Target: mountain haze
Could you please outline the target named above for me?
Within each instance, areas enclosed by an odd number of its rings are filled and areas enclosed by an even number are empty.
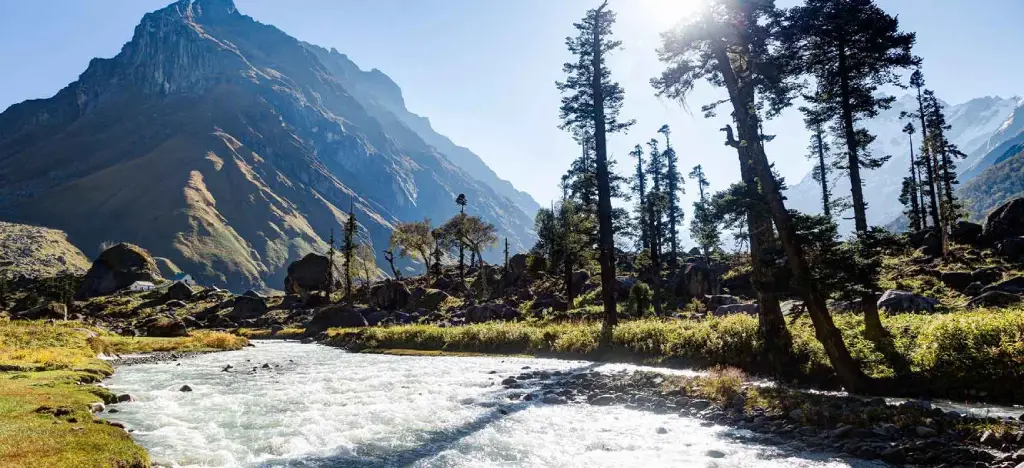
[[[342,54],[300,42],[277,29],[240,14],[231,0],[182,0],[144,16],[132,38],[113,59],[93,59],[81,77],[51,98],[16,103],[0,115],[0,210],[6,218],[61,229],[89,255],[105,240],[137,243],[208,282],[238,289],[261,283],[280,287],[287,263],[312,250],[323,250],[330,230],[339,231],[351,205],[361,225],[360,236],[381,251],[395,222],[428,218],[438,223],[455,213],[454,196],[465,192],[470,202],[467,211],[495,224],[501,236],[508,236],[513,250],[522,250],[533,243],[532,215],[537,203],[495,175],[476,155],[433,131],[426,119],[406,111],[400,88],[379,70],[364,72]]]
[[[946,136],[969,156],[965,160],[956,160],[962,184],[994,164],[997,159],[1007,151],[1011,141],[1024,138],[1024,103],[1019,97],[1005,98],[988,96],[953,105],[944,104],[948,122],[952,127]],[[891,159],[880,169],[862,172],[865,198],[868,204],[867,216],[869,225],[888,225],[902,216],[903,207],[898,200],[903,178],[908,175],[910,163],[910,140],[902,131],[906,123],[899,118],[902,111],[917,112],[916,96],[908,94],[895,101],[890,109],[882,112],[877,118],[864,122],[862,126],[878,137],[869,149],[875,156],[892,155]],[[821,213],[820,186],[809,173],[785,193],[792,208],[809,213]],[[835,171],[830,174],[832,197],[850,197],[850,188],[848,175]],[[838,221],[842,230],[848,232],[853,230],[852,212],[844,213]],[[920,124],[915,120],[914,125],[918,132],[913,135],[915,158],[920,154],[921,142]],[[836,141],[832,146],[833,151],[839,151],[845,146]],[[898,222],[891,226],[901,226]]]

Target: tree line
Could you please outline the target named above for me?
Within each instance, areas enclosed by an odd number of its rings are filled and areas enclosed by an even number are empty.
[[[884,92],[891,87],[916,89],[919,109],[902,116],[913,154],[902,194],[912,229],[933,229],[942,235],[945,253],[953,224],[963,215],[952,189],[956,182],[955,160],[965,156],[945,137],[949,130],[941,101],[924,84],[921,58],[913,54],[916,34],[900,30],[899,20],[878,7],[873,0],[810,0],[790,9],[778,8],[773,0],[708,0],[704,8],[683,24],[663,34],[658,54],[666,69],[651,81],[656,96],[684,102],[699,81],[726,90],[728,98],[701,106],[706,118],[716,119],[722,110],[725,145],[735,150],[742,180],[712,195],[702,166],[697,163],[689,173],[699,192],[690,223],[690,234],[708,263],[721,242],[721,229],[731,227],[742,233],[749,250],[753,281],[759,306],[759,332],[768,359],[783,373],[789,361],[791,341],[779,304],[778,279],[784,264],[790,283],[800,295],[833,368],[850,390],[869,390],[876,386],[851,356],[825,305],[827,297],[846,296],[862,300],[868,334],[880,340],[887,336],[874,305],[873,291],[887,234],[868,225],[863,187],[868,172],[882,166],[891,156],[871,154],[872,135],[862,124],[892,106],[895,98]],[[613,78],[606,59],[623,45],[612,36],[616,15],[603,3],[574,24],[577,34],[565,40],[573,59],[564,65],[565,79],[555,83],[562,95],[559,111],[562,129],[570,133],[582,149],[562,178],[561,202],[537,215],[538,249],[564,268],[568,285],[572,269],[598,255],[604,312],[600,345],[607,347],[616,321],[616,242],[632,242],[646,261],[645,281],[653,287],[655,313],[660,313],[660,290],[664,273],[672,274],[679,264],[679,231],[684,215],[679,203],[683,182],[667,124],[656,132],[661,135],[629,152],[635,163],[628,178],[617,174],[607,148],[608,135],[626,132],[637,123],[620,115],[626,92]],[[815,162],[814,178],[821,185],[822,215],[807,215],[787,209],[783,194],[786,182],[774,172],[766,147],[774,136],[763,134],[764,122],[798,103],[811,136],[810,156]],[[835,218],[851,209],[856,235],[844,243],[839,236]],[[831,186],[835,174],[850,178],[850,195],[837,197]],[[631,210],[612,207],[615,198],[633,202]],[[916,127],[921,129],[920,147],[913,146]],[[902,73],[913,72],[906,83]]]

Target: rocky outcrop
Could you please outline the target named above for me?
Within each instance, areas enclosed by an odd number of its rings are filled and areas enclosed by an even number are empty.
[[[986,218],[984,224],[983,233],[984,239],[991,243],[997,243],[1005,239],[1024,236],[1024,198],[1017,198],[1006,203],[993,210]]]
[[[420,287],[412,291],[409,309],[423,309],[435,312],[440,311],[441,307],[451,296],[443,291],[436,289],[429,289]]]
[[[1018,237],[1011,237],[998,242],[996,250],[999,255],[1011,261],[1019,262],[1020,261],[1024,261],[1024,236]]]
[[[934,312],[935,308],[939,303],[939,301],[905,291],[891,290],[887,290],[877,302],[877,307],[881,310],[885,310],[896,313],[905,312],[926,312],[930,313]]]
[[[313,253],[309,253],[299,260],[291,263],[287,269],[287,275],[284,282],[285,293],[303,296],[313,291],[325,291],[329,285],[330,271],[330,262],[328,257]]]
[[[146,250],[132,244],[122,243],[110,248],[101,253],[86,274],[77,295],[81,299],[107,295],[122,289],[126,288],[136,281],[158,282],[162,279],[155,261]]]

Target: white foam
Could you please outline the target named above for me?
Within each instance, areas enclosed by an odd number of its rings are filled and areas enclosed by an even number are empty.
[[[125,424],[158,464],[180,467],[293,466],[341,467],[362,466],[471,467],[560,467],[687,466],[716,467],[849,466],[849,462],[821,455],[793,454],[744,440],[752,434],[719,427],[702,428],[698,421],[673,415],[658,415],[620,408],[574,404],[558,406],[508,400],[509,391],[498,384],[502,378],[522,372],[522,366],[551,370],[621,370],[631,366],[542,359],[389,356],[351,353],[320,346],[274,341],[236,352],[212,354],[183,360],[181,367],[169,362],[122,367],[107,383],[114,392],[132,394],[138,401],[116,406],[120,412],[103,416]],[[281,366],[269,370],[261,368],[264,363]],[[719,451],[725,457],[715,458],[708,451]],[[186,383],[194,392],[178,391]],[[231,372],[221,372],[227,364],[234,366]],[[658,435],[659,426],[669,431]]]

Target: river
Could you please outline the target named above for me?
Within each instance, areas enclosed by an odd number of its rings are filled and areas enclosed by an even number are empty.
[[[757,443],[752,433],[717,426],[702,427],[697,419],[647,413],[619,407],[598,407],[581,404],[556,405],[509,400],[510,391],[498,384],[503,377],[520,373],[526,365],[533,369],[615,371],[634,366],[545,359],[497,357],[425,357],[358,354],[328,347],[287,342],[257,342],[255,346],[239,351],[208,354],[179,361],[122,367],[103,384],[115,392],[132,394],[138,401],[114,406],[119,412],[103,414],[105,418],[125,424],[157,464],[178,467],[376,467],[380,466],[447,467],[668,467],[812,467],[879,466],[821,454],[791,453]],[[194,391],[179,391],[184,384]]]

